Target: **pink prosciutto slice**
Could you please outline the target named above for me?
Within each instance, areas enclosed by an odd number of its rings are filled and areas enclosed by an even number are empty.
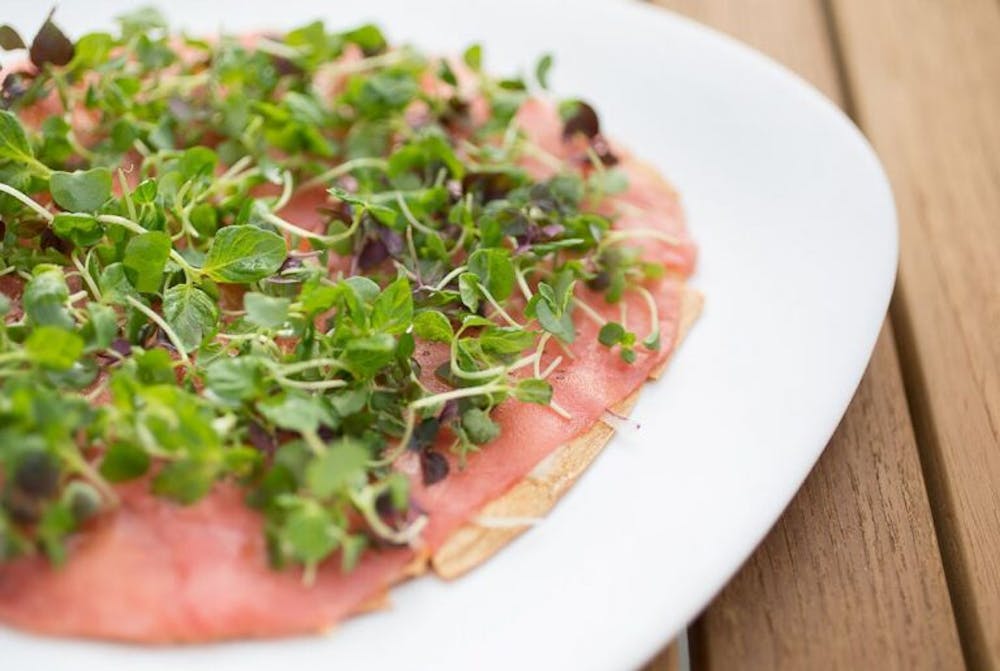
[[[634,392],[670,353],[675,341],[680,313],[682,281],[693,269],[696,251],[687,234],[676,194],[653,170],[620,152],[621,167],[630,177],[630,189],[604,205],[620,211],[615,227],[661,231],[675,240],[642,242],[648,258],[664,264],[673,272],[650,289],[657,304],[663,344],[658,352],[638,351],[638,360],[630,366],[596,341],[597,324],[578,312],[573,352],[550,376],[556,402],[572,416],[567,420],[548,408],[509,401],[494,411],[502,431],[498,439],[470,457],[464,469],[452,462],[451,474],[443,481],[425,488],[413,471],[414,497],[430,518],[419,547],[368,551],[354,571],[344,574],[334,561],[320,567],[314,585],[304,586],[299,571],[276,571],[269,567],[260,514],[246,507],[236,486],[220,482],[204,500],[186,508],[149,495],[143,482],[118,487],[122,505],[73,539],[68,563],[57,570],[38,557],[0,564],[0,621],[42,634],[94,637],[146,643],[187,642],[247,637],[274,637],[322,630],[351,614],[365,610],[393,584],[411,575],[415,559],[424,558],[488,503],[518,483],[546,456],[599,421],[605,409]],[[565,155],[558,116],[549,105],[532,100],[523,106],[518,119],[533,141],[554,155]],[[307,229],[319,225],[316,207],[323,204],[323,195],[312,192],[292,201],[283,215]],[[650,311],[641,296],[629,292],[625,298],[629,328],[642,336],[650,329]],[[620,306],[605,305],[600,297],[581,289],[577,295],[609,319],[620,320]],[[429,366],[441,359],[440,351],[425,346],[421,356]],[[552,344],[546,354],[549,362],[560,351]],[[412,471],[412,460],[402,459],[400,469]]]

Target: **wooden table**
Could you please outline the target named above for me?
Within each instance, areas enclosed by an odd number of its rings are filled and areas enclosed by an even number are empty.
[[[996,0],[656,0],[659,4],[738,37],[787,65],[844,108],[872,142],[892,181],[901,226],[901,261],[895,295],[869,368],[843,421],[808,480],[759,549],[688,630],[691,667],[696,670],[767,669],[1000,669],[1000,3]],[[678,668],[678,645],[671,645],[646,670],[663,671]]]

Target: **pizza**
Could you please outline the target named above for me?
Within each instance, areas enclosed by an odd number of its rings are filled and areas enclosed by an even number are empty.
[[[42,634],[160,644],[280,636],[325,630],[346,617],[385,606],[391,585],[426,572],[458,578],[540,521],[624,422],[644,383],[659,376],[700,310],[701,298],[687,283],[697,260],[677,194],[657,172],[604,134],[595,108],[581,99],[557,99],[546,88],[552,58],[543,56],[530,76],[493,77],[482,68],[483,50],[475,44],[456,57],[432,57],[408,45],[391,45],[376,25],[333,31],[317,21],[286,33],[198,38],[173,33],[157,11],[146,9],[121,17],[115,31],[85,34],[73,43],[49,18],[30,43],[8,26],[0,27],[0,47],[28,53],[0,77],[0,623]]]

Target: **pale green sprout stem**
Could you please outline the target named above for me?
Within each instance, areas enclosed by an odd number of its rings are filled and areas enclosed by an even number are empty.
[[[572,300],[577,307],[581,309],[582,312],[600,326],[607,324],[607,320],[601,315],[591,306],[581,299],[574,296]]]
[[[656,304],[655,299],[648,289],[638,284],[635,289],[642,296],[645,301],[650,314],[651,328],[649,335],[642,343],[655,342],[660,338],[660,323],[658,313],[658,308]],[[657,349],[647,345],[647,349]]]
[[[400,192],[396,192],[396,199],[406,220],[410,223],[412,227],[428,235],[437,235],[436,231],[420,223],[409,208],[404,197]]]
[[[138,310],[159,326],[177,351],[181,360],[186,366],[190,366],[191,362],[179,337],[160,315],[131,296],[125,296],[125,300],[136,309]]]
[[[434,287],[434,291],[441,291],[452,281],[460,275],[468,270],[467,266],[463,265],[456,268],[443,277],[441,281]]]
[[[304,189],[327,183],[332,180],[349,173],[356,169],[367,168],[386,170],[388,163],[385,159],[369,157],[363,157],[347,161],[336,166],[308,180],[302,185]]]
[[[4,193],[16,199],[37,213],[49,223],[53,220],[54,214],[42,206],[24,193],[4,183],[0,183],[0,193]]]

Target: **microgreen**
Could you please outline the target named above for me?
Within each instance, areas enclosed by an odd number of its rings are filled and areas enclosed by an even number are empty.
[[[64,541],[84,520],[117,506],[116,483],[146,478],[151,492],[186,505],[204,497],[220,479],[239,484],[262,514],[274,564],[301,564],[307,580],[333,555],[349,571],[372,545],[412,543],[426,521],[410,503],[411,480],[393,465],[406,450],[419,452],[422,484],[434,487],[478,449],[502,449],[503,428],[491,411],[501,403],[535,403],[565,417],[546,378],[561,361],[546,354],[547,342],[574,343],[578,309],[602,324],[597,341],[633,361],[639,337],[582,302],[576,287],[583,282],[612,304],[637,291],[649,309],[653,326],[639,344],[651,350],[661,345],[656,302],[642,284],[658,275],[630,242],[664,234],[616,230],[596,206],[628,187],[625,173],[614,168],[593,107],[575,100],[561,105],[566,140],[588,139],[588,154],[575,163],[548,156],[517,128],[516,113],[533,89],[548,87],[552,56],[539,59],[532,82],[486,76],[481,46],[473,45],[462,53],[463,66],[390,45],[372,24],[337,33],[317,22],[251,44],[226,36],[211,42],[186,37],[183,55],[158,11],[146,8],[119,18],[117,32],[94,32],[71,43],[49,16],[30,44],[8,26],[0,26],[0,49],[26,49],[38,72],[6,75],[0,95],[0,272],[24,280],[20,299],[0,295],[0,473],[14,474],[0,480],[0,560],[41,551],[56,563],[68,559]],[[304,188],[327,190],[317,221],[303,221],[288,206]],[[436,371],[422,371],[416,360],[433,342],[446,359]],[[528,157],[552,163],[553,177],[535,180],[523,166]],[[31,107],[50,97],[64,109],[35,124]],[[488,109],[485,121],[469,113],[475,101]],[[87,128],[82,128],[74,110],[86,110]]]

